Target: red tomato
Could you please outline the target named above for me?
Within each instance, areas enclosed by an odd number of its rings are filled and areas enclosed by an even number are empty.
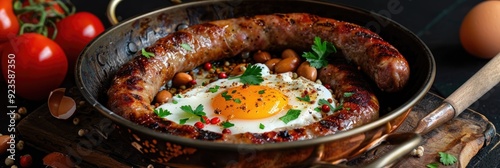
[[[55,40],[62,48],[66,54],[69,62],[69,68],[72,74],[75,64],[78,57],[80,53],[87,44],[93,39],[97,36],[104,31],[104,27],[102,23],[99,18],[92,14],[87,12],[78,12],[73,15],[68,16],[60,21],[56,23],[58,33]]]
[[[51,91],[59,87],[65,78],[68,66],[65,54],[59,45],[47,37],[34,33],[27,33],[16,37],[10,40],[9,43],[5,43],[1,55],[2,72],[7,83],[15,87],[15,94],[21,97],[31,100],[41,100],[46,99]]]
[[[19,23],[13,11],[12,5],[13,6],[12,0],[0,0],[0,43],[9,40],[9,38],[13,38],[14,37],[18,34],[19,30]]]

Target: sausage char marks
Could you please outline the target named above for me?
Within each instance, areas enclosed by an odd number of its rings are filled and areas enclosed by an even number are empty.
[[[354,24],[303,13],[262,15],[215,21],[192,26],[169,35],[159,40],[145,50],[154,53],[154,57],[148,58],[141,56],[137,56],[123,66],[116,74],[108,91],[108,107],[114,112],[136,123],[166,133],[196,139],[233,142],[238,143],[259,143],[293,141],[331,134],[359,126],[376,119],[378,115],[378,101],[362,80],[356,69],[347,68],[347,66],[337,66],[331,65],[320,70],[319,77],[323,83],[329,83],[336,88],[334,92],[337,97],[345,92],[352,92],[354,96],[344,99],[343,107],[348,107],[327,117],[320,121],[303,127],[275,132],[269,132],[258,134],[249,133],[237,134],[220,134],[198,129],[189,125],[181,125],[168,120],[159,118],[154,114],[151,102],[161,86],[173,78],[175,73],[190,70],[204,63],[231,57],[241,53],[257,50],[271,50],[287,48],[304,49],[312,45],[314,37],[318,36],[325,40],[333,43],[336,47],[341,49],[347,60],[356,64],[373,80],[382,91],[399,91],[406,83],[409,76],[409,69],[408,64],[402,55],[391,45],[376,34],[364,28]],[[182,48],[181,44],[189,45],[191,49]]]

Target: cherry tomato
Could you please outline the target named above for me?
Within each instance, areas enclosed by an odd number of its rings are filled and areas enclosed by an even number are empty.
[[[13,1],[11,0],[0,0],[0,43],[3,42],[8,41],[10,37],[11,38],[15,37],[18,34],[19,30],[19,23],[13,11]]]
[[[4,44],[1,53],[1,62],[3,75],[8,84],[15,86],[15,94],[29,100],[42,100],[46,98],[52,90],[60,86],[64,79],[68,68],[67,61],[65,54],[59,45],[47,37],[34,33],[27,33],[11,39],[9,42]]]
[[[87,12],[78,12],[73,15],[67,17],[56,23],[58,33],[55,40],[62,48],[66,54],[69,62],[69,68],[72,72],[77,59],[80,53],[87,44],[93,39],[97,36],[104,31],[104,27],[102,23],[99,18],[92,14]]]

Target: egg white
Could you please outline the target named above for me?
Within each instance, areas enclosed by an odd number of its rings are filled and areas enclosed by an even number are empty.
[[[299,117],[296,119],[286,123],[279,119],[287,113],[288,109],[282,111],[272,116],[261,119],[230,119],[229,122],[235,125],[229,128],[233,134],[248,132],[255,133],[260,133],[295,127],[301,127],[319,121],[322,117],[322,113],[314,110],[318,105],[318,100],[323,99],[327,100],[330,99],[334,100],[330,91],[322,85],[301,77],[293,79],[291,72],[279,74],[270,74],[270,70],[263,64],[255,64],[262,69],[261,73],[264,80],[261,85],[280,90],[288,99],[289,108],[301,110]],[[220,79],[205,86],[198,86],[186,92],[177,95],[169,102],[158,107],[159,108],[170,111],[172,114],[165,117],[167,119],[179,123],[180,119],[191,118],[184,124],[193,125],[201,119],[196,116],[185,112],[179,107],[189,105],[194,109],[201,104],[206,115],[210,119],[218,116],[221,121],[226,121],[227,117],[220,115],[216,115],[211,105],[213,99],[216,95],[220,94],[229,88],[244,85],[237,79]],[[312,103],[298,100],[297,97],[302,97],[302,93],[306,90],[310,91],[315,90],[318,96],[311,100],[315,103]],[[206,124],[203,129],[206,130],[221,133],[224,128],[220,125]],[[219,89],[213,93],[208,90],[215,87],[219,85]],[[265,128],[260,128],[261,123]],[[335,107],[335,102],[331,105]]]

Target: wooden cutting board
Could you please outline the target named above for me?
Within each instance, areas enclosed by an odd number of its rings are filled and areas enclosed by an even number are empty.
[[[56,151],[71,155],[80,167],[146,167],[150,165],[157,167],[162,167],[143,157],[115,131],[112,121],[102,116],[84,101],[76,89],[72,88],[69,92],[78,104],[76,114],[68,120],[59,120],[51,116],[45,104],[24,118],[17,126],[20,134],[29,146],[48,152]],[[400,162],[396,163],[394,167],[423,167],[430,163],[439,162],[438,152],[447,152],[459,158],[458,163],[448,167],[465,167],[479,151],[494,148],[496,145],[489,145],[499,140],[494,127],[484,116],[474,111],[467,110],[454,120],[423,136],[424,140],[421,145],[425,148],[423,157],[404,156]],[[428,93],[413,109],[406,120],[398,130],[398,132],[408,132],[412,130],[420,119],[439,105],[443,99],[432,93]],[[353,166],[359,166],[372,161],[393,148],[395,146],[383,145],[345,164]],[[83,136],[78,135],[79,130],[85,130],[88,132]],[[78,117],[79,123],[75,125],[72,120]],[[482,155],[487,155],[489,151],[485,151]]]

